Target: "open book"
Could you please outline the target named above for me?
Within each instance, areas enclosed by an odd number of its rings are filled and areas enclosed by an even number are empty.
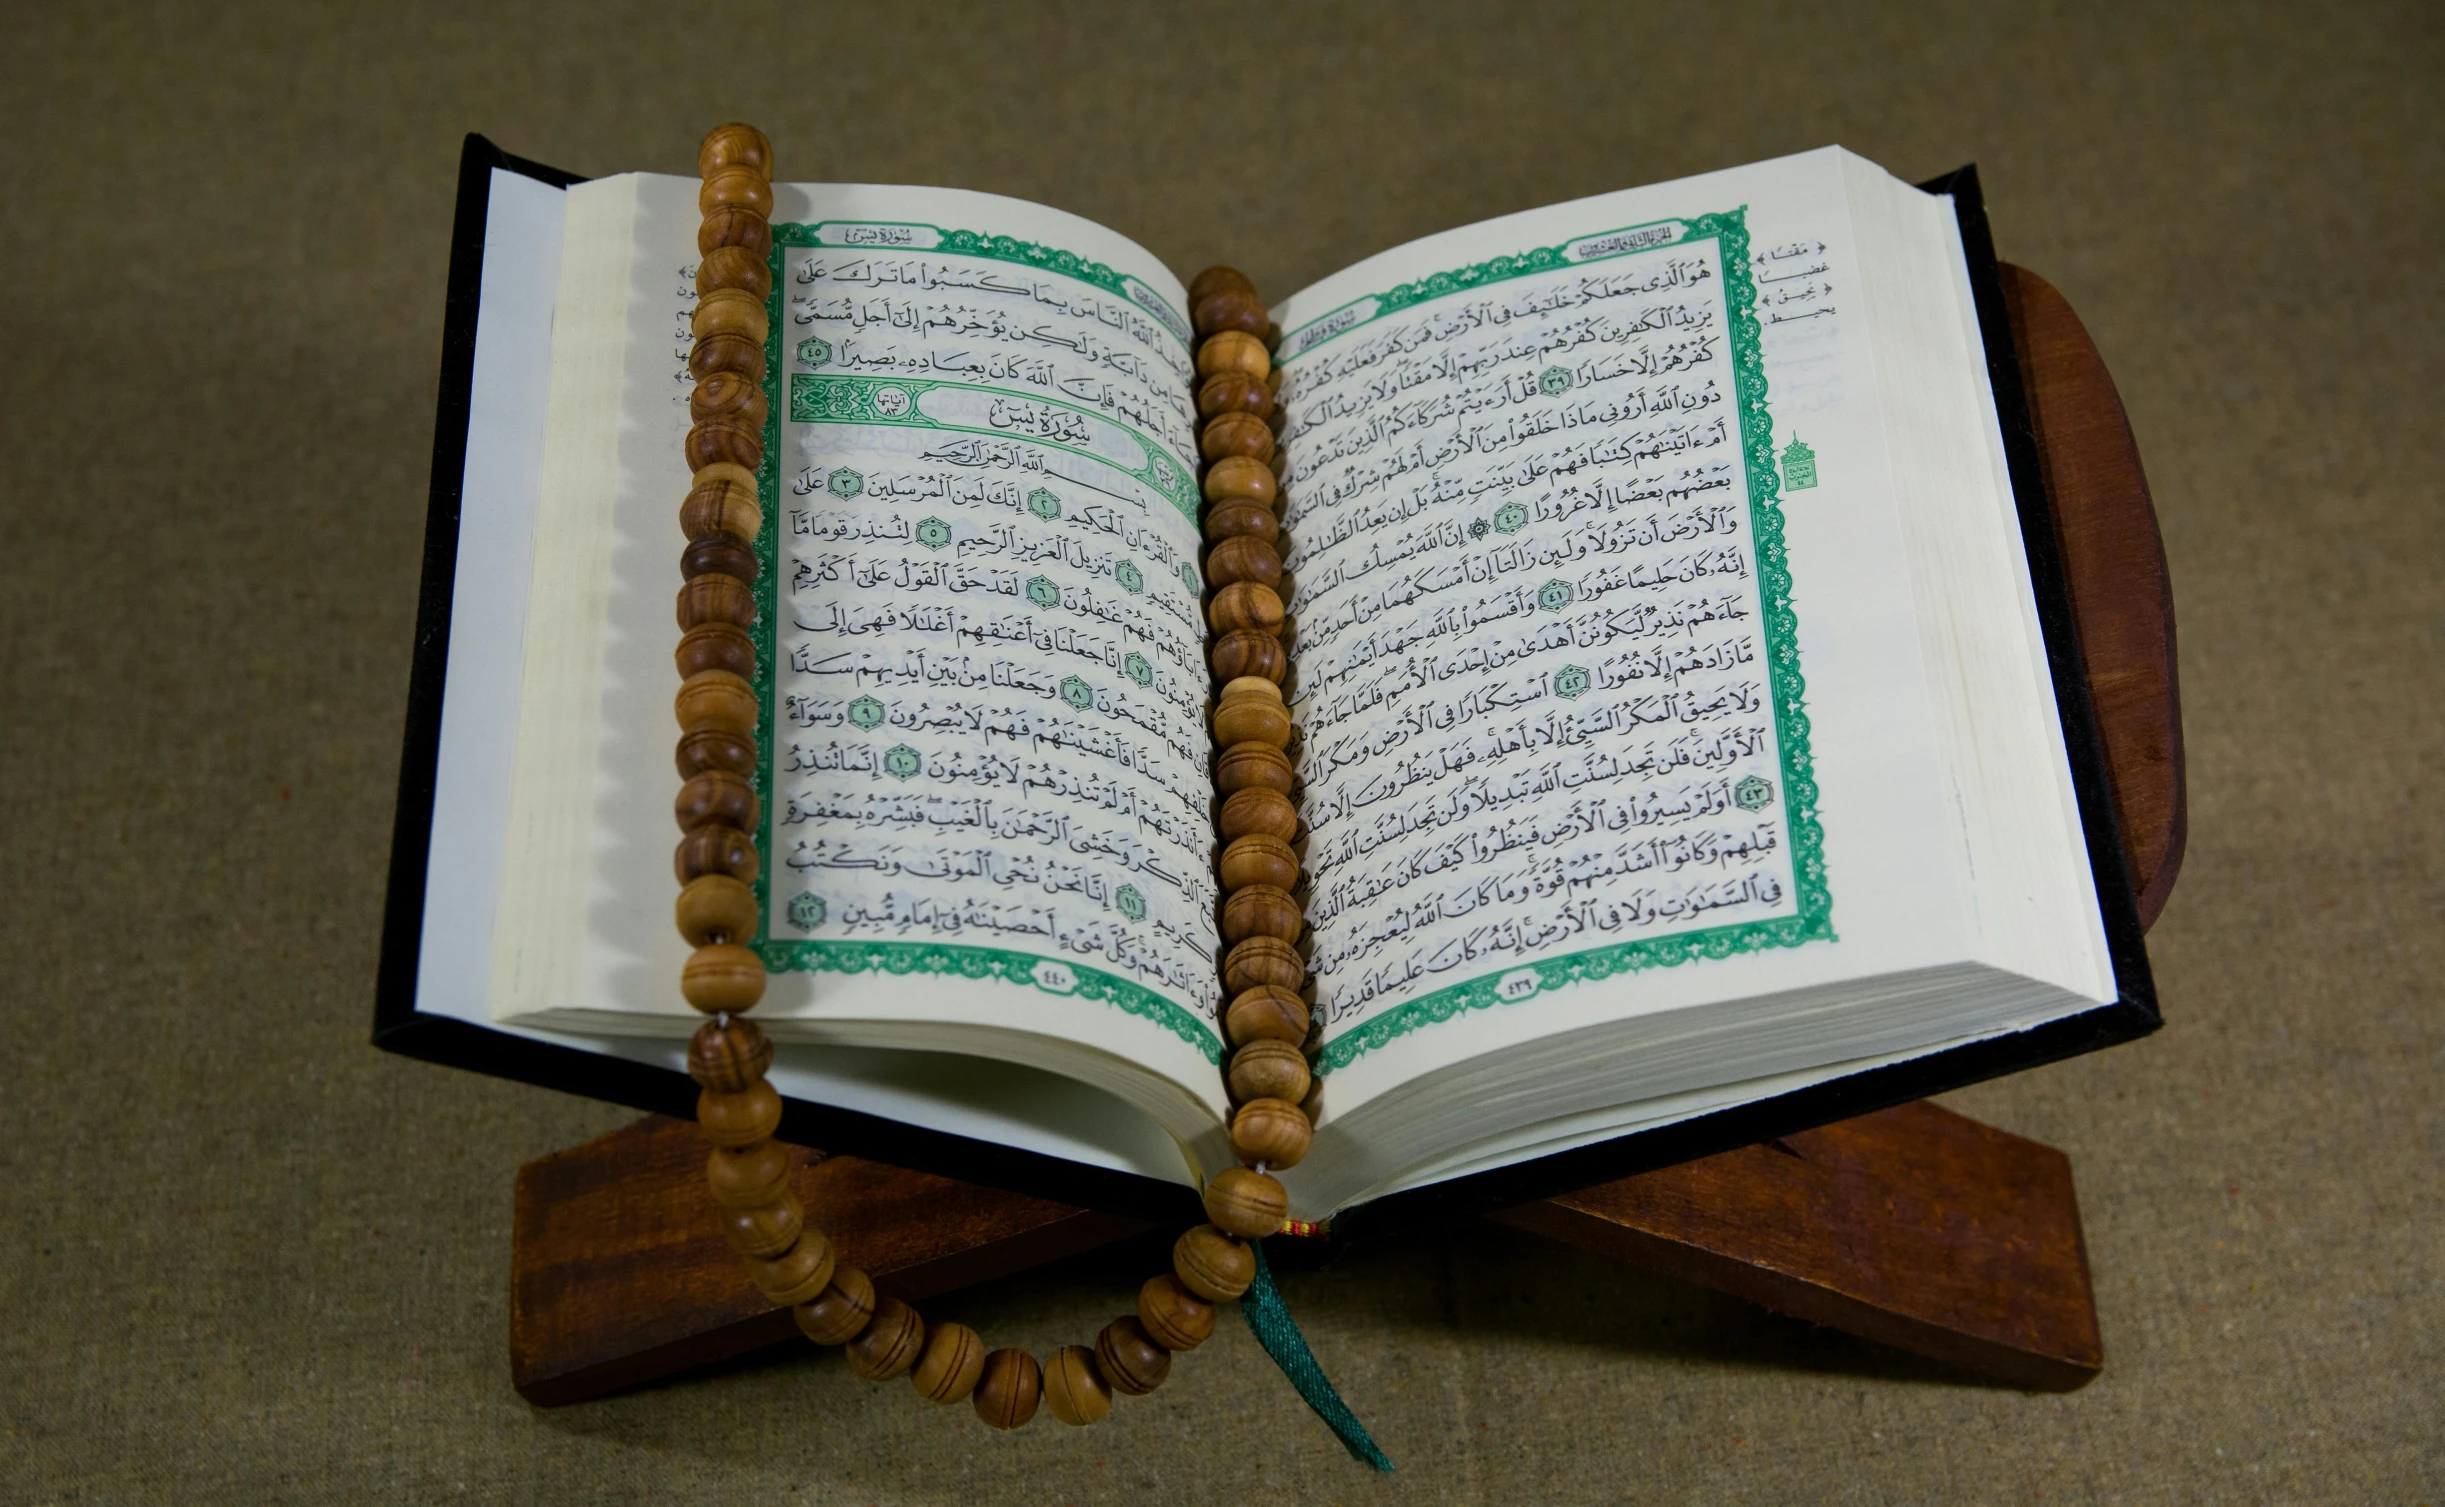
[[[1482,1203],[1536,1195],[1552,1180],[1716,1149],[2144,1032],[2156,1018],[2032,467],[2012,457],[2025,426],[1973,177],[1936,196],[1836,148],[1499,218],[1388,250],[1276,303],[1284,589],[1317,1117],[1312,1151],[1283,1177],[1297,1220],[1458,1189]],[[1194,338],[1182,281],[1126,237],[1063,212],[973,191],[776,183],[755,638],[763,733],[756,883],[785,1136],[1107,1204],[1229,1166],[1213,704]],[[470,143],[380,1037],[417,1053],[684,1113],[682,941],[673,929],[671,708],[698,181],[640,173],[580,183]]]

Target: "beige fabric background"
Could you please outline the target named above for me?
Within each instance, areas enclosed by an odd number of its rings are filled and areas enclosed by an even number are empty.
[[[0,1501],[655,1501],[1330,1501],[2434,1501],[2445,1494],[2440,957],[2445,511],[2440,509],[2440,10],[2402,6],[1611,6],[1382,9],[516,5],[293,8],[237,3],[13,6],[0,51],[0,318],[0,1128]],[[1131,233],[1183,271],[1228,258],[1276,294],[1398,240],[1504,211],[1839,141],[1912,178],[1978,160],[2002,250],[2064,288],[2116,371],[2155,484],[2179,605],[2194,814],[2187,873],[2151,943],[2169,1029],[2151,1041],[1954,1096],[1957,1107],[2061,1146],[2076,1160],[2110,1361],[2101,1381],[2065,1398],[2005,1391],[1487,1226],[1351,1258],[1288,1289],[1319,1354],[1402,1469],[1380,1481],[1346,1461],[1234,1321],[1160,1392],[1083,1436],[1045,1422],[1009,1438],[805,1351],[586,1407],[532,1411],[509,1390],[505,1350],[509,1191],[518,1162],[620,1123],[622,1111],[378,1055],[366,1043],[425,499],[453,172],[463,130],[574,171],[688,170],[699,131],[734,115],[764,125],[788,174],[974,186],[1059,204]],[[1138,1273],[1093,1267],[939,1302],[934,1311],[1039,1349],[1087,1334],[1126,1300]]]

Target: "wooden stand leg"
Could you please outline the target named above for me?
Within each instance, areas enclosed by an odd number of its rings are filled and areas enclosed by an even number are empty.
[[[2020,1386],[2069,1390],[2095,1376],[2103,1358],[2068,1162],[2060,1152],[1922,1102],[1499,1213],[1501,1222]],[[513,1380],[523,1396],[543,1406],[576,1401],[778,1342],[795,1334],[788,1314],[767,1307],[717,1233],[693,1125],[655,1117],[520,1169],[517,1188],[512,1323]],[[2143,924],[2154,922],[2178,872],[2187,828],[2170,591],[2150,498],[2118,396],[2087,334],[2060,295],[2034,275],[2007,265],[2004,277]],[[1142,1233],[1143,1223],[852,1158],[805,1153],[795,1184],[810,1217],[889,1293],[916,1300]]]
[[[2092,1380],[2102,1365],[2102,1350],[2068,1158],[2055,1150],[1921,1101],[1748,1148],[1503,1211],[1492,1219],[1631,1264],[1732,1294],[1761,1306],[2020,1386],[2067,1391]]]
[[[2068,1390],[2094,1377],[2102,1358],[2067,1158],[2053,1150],[1923,1102],[1502,1212],[1498,1221],[2020,1386]],[[796,1338],[788,1315],[765,1304],[718,1233],[702,1179],[703,1149],[692,1124],[655,1116],[520,1169],[513,1240],[512,1365],[517,1390],[541,1406],[579,1401]],[[885,1291],[915,1301],[1143,1233],[1144,1223],[852,1158],[803,1153],[794,1183],[812,1222],[835,1232],[842,1258],[867,1270]]]
[[[579,1401],[797,1337],[791,1316],[763,1299],[722,1237],[704,1180],[705,1149],[692,1123],[656,1116],[521,1167],[517,1179],[513,1242],[512,1365],[514,1386],[526,1399],[545,1406]],[[793,1184],[811,1225],[833,1233],[839,1259],[867,1271],[882,1291],[910,1302],[1029,1268],[1144,1231],[1144,1222],[1008,1193],[846,1156],[827,1157],[797,1148]]]

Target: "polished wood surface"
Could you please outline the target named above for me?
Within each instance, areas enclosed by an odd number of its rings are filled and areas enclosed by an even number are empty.
[[[2177,640],[2168,568],[2146,478],[2121,400],[2094,344],[2062,295],[2036,274],[2005,264],[2003,281],[2068,578],[2088,680],[2112,774],[2123,843],[2143,928],[2155,924],[2179,872],[2187,838],[2187,800],[2176,658]]]
[[[2061,1152],[1922,1102],[1497,1213],[1496,1221],[2017,1385],[2064,1391],[2091,1380],[2102,1364],[2102,1350],[2069,1162]]]
[[[1923,1102],[1502,1212],[1499,1221],[2020,1386],[2067,1390],[2095,1376],[2103,1357],[2068,1160],[2055,1150]],[[513,1263],[512,1356],[516,1387],[537,1404],[573,1402],[794,1336],[791,1315],[764,1302],[724,1240],[694,1126],[656,1117],[520,1169]],[[2005,280],[2141,919],[2154,922],[2178,873],[2187,829],[2171,594],[2149,495],[2119,399],[2089,338],[2058,293],[2032,274],[2006,266]],[[1020,1270],[1143,1231],[1141,1223],[865,1161],[784,1148],[807,1223],[836,1233],[842,1262],[862,1267],[886,1293],[908,1301]],[[1188,1290],[1213,1300],[1235,1298],[1253,1273],[1245,1247],[1203,1226],[1175,1247],[1175,1268]],[[1290,835],[1279,793],[1254,788],[1232,795],[1224,829]],[[1033,1412],[1040,1384],[1032,1363],[996,1381],[995,1353],[976,1394],[978,1407]],[[1280,941],[1259,937],[1240,959],[1246,988]]]
[[[546,1405],[575,1402],[796,1337],[790,1311],[772,1307],[755,1288],[722,1234],[716,1205],[705,1189],[706,1152],[693,1124],[656,1116],[524,1166],[516,1182],[511,1341],[513,1383],[529,1401]],[[885,1293],[910,1302],[1021,1270],[1143,1231],[1141,1222],[858,1160],[784,1147],[789,1183],[811,1223],[836,1235],[836,1288],[852,1266]]]

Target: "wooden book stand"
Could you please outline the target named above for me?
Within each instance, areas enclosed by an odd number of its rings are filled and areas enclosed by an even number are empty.
[[[1498,1221],[2022,1387],[2070,1391],[2097,1375],[2103,1354],[2068,1159],[2058,1151],[1923,1102],[1495,1213]],[[512,1364],[515,1388],[536,1405],[571,1403],[797,1337],[791,1317],[762,1300],[718,1232],[702,1181],[703,1150],[692,1124],[655,1116],[520,1169],[513,1239]],[[2088,335],[2061,296],[2040,278],[2007,264],[2002,271],[2143,925],[2160,913],[2183,857],[2186,811],[2170,583],[2147,486],[2118,395]],[[850,1157],[801,1151],[795,1186],[812,1223],[835,1233],[841,1259],[867,1270],[881,1289],[911,1302],[1146,1232],[1145,1223]]]

